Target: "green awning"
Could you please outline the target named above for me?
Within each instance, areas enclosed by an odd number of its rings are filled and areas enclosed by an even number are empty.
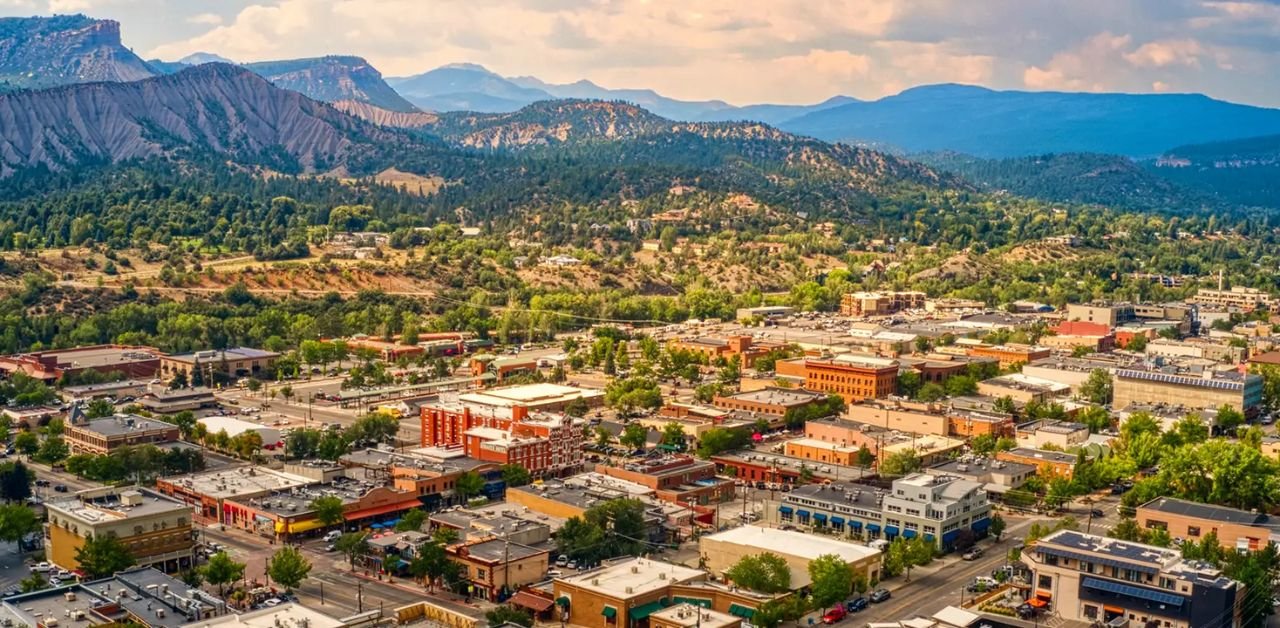
[[[755,609],[736,604],[731,604],[729,608],[729,613],[736,616],[746,619],[751,619],[755,613]]]
[[[566,596],[560,596],[556,601],[556,603],[562,606],[566,606],[566,607],[570,605],[570,599]]]
[[[632,609],[629,612],[629,616],[632,621],[637,621],[647,618],[653,613],[663,609],[664,607],[661,601],[654,601],[642,605]]]
[[[604,606],[602,610],[602,615],[607,618],[612,619],[616,618],[617,613],[617,609],[611,606]]]
[[[681,603],[685,603],[694,605],[709,609],[712,608],[712,600],[708,599],[700,598],[678,597],[674,597],[674,602],[678,604]]]

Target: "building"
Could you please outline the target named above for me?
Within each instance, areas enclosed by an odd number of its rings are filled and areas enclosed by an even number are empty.
[[[230,613],[227,603],[217,597],[189,587],[182,581],[148,567],[132,567],[109,578],[61,586],[7,597],[0,604],[0,624],[41,628],[64,626],[139,626],[143,628],[178,628],[199,625]],[[325,624],[311,628],[328,628]]]
[[[450,558],[463,567],[464,577],[471,583],[473,595],[485,600],[497,601],[524,586],[544,581],[548,567],[550,550],[546,548],[536,548],[504,540],[492,538],[473,542],[466,542],[449,547]]]
[[[1037,467],[1027,464],[1001,461],[973,455],[967,455],[939,463],[924,469],[925,473],[938,476],[951,476],[980,483],[989,496],[1002,496],[1009,491],[1018,489],[1037,473]]]
[[[1256,415],[1262,403],[1263,380],[1261,376],[1254,374],[1243,374],[1237,371],[1217,371],[1205,370],[1201,373],[1173,371],[1134,367],[1116,370],[1113,380],[1113,397],[1112,408],[1123,409],[1132,404],[1155,404],[1180,405],[1192,408],[1216,408],[1227,405],[1251,417]]]
[[[725,410],[764,415],[770,417],[783,417],[790,411],[825,403],[828,395],[800,389],[793,389],[774,387],[767,387],[759,390],[741,392],[725,396],[718,396],[713,399],[713,405],[717,408]]]
[[[511,507],[501,508],[507,504],[496,506],[503,509],[487,508],[479,510],[463,509],[448,509],[430,514],[429,521],[432,528],[446,527],[457,531],[461,541],[474,541],[482,539],[498,539],[522,545],[539,545],[547,543],[551,537],[551,528],[548,522],[536,520],[536,514],[523,512],[522,509]]]
[[[1040,539],[1021,553],[1021,561],[1032,571],[1030,601],[1033,606],[1049,607],[1055,616],[1067,620],[1123,626],[1167,626],[1171,628],[1224,628],[1240,626],[1245,589],[1240,583],[1225,577],[1219,570],[1205,563],[1184,560],[1178,550],[1129,542],[1067,530],[1060,530]]]
[[[88,539],[105,536],[115,537],[127,547],[138,565],[173,572],[194,567],[194,546],[191,508],[186,504],[146,488],[127,488],[103,487],[81,491],[69,497],[45,502],[48,519],[46,526],[46,556],[50,562],[69,570],[79,569],[76,553]]]
[[[355,336],[344,341],[350,350],[364,350],[372,352],[385,362],[395,362],[402,358],[414,358],[422,355],[427,352],[423,346],[402,344],[398,342],[388,342],[366,336]]]
[[[0,357],[0,371],[10,375],[18,372],[51,384],[59,380],[74,380],[79,374],[89,371],[108,375],[115,374],[122,378],[151,379],[159,370],[162,353],[152,347],[109,344],[11,355]]]
[[[420,443],[422,447],[460,447],[465,454],[478,460],[499,464],[521,464],[536,475],[562,475],[578,470],[584,460],[582,448],[586,437],[587,425],[585,421],[564,415],[530,411],[527,406],[519,404],[502,405],[484,404],[466,400],[470,395],[461,395],[458,402],[438,401],[421,406],[419,419],[421,427]]]
[[[852,422],[871,425],[887,430],[898,431],[916,434],[927,434],[945,436],[950,433],[949,420],[944,405],[937,403],[914,402],[903,398],[867,400],[848,406],[846,417]]]
[[[305,487],[315,482],[310,478],[274,470],[263,466],[248,465],[229,469],[212,470],[172,477],[157,478],[155,490],[195,507],[195,516],[206,522],[226,524],[225,500],[242,500],[266,496],[276,492]]]
[[[1090,436],[1089,427],[1080,423],[1052,420],[1037,420],[1018,425],[1016,438],[1019,446],[1034,449],[1044,448],[1048,445],[1063,451],[1084,445]]]
[[[930,353],[923,357],[899,356],[898,360],[904,369],[909,368],[919,374],[921,383],[936,383],[941,384],[952,377],[959,375],[969,375],[972,365],[983,366],[987,364],[997,366],[996,359],[980,357],[970,357],[966,355],[955,355],[943,353]]]
[[[966,439],[970,439],[977,436],[988,435],[998,438],[1004,436],[1012,436],[1015,432],[1015,422],[1013,416],[995,411],[991,409],[972,409],[964,407],[957,403],[957,399],[953,398],[951,407],[947,410],[948,434],[953,437]]]
[[[275,376],[273,367],[280,354],[274,352],[242,347],[219,350],[211,350],[182,354],[164,356],[160,362],[160,377],[169,381],[181,374],[185,377],[187,382],[193,383],[202,378],[204,384],[210,384],[216,379],[234,380],[245,377],[265,378]],[[201,375],[196,375],[197,369]]]
[[[995,346],[978,344],[967,348],[965,353],[972,357],[983,357],[996,359],[1001,369],[1006,369],[1016,364],[1028,364],[1034,361],[1050,357],[1052,352],[1048,347],[1013,344]]]
[[[926,466],[965,445],[961,441],[933,434],[914,435],[867,424],[848,421],[836,418],[829,418],[805,422],[805,437],[787,441],[783,447],[787,455],[806,460],[855,467],[861,449],[865,448],[878,460],[901,451],[913,450]]]
[[[185,628],[351,628],[370,624],[376,617],[370,618],[368,612],[341,619],[335,618],[297,602],[288,602],[243,613],[230,613],[220,617],[201,620],[198,625],[189,625]]]
[[[953,476],[918,473],[895,480],[888,491],[859,484],[845,483],[817,484],[798,487],[783,495],[775,512],[767,513],[772,523],[804,526],[864,540],[922,537],[937,544],[942,551],[950,551],[963,536],[985,537],[990,524],[990,505],[983,484]]]
[[[1127,368],[1139,362],[1138,358],[1119,354],[1111,354],[1105,357],[1095,356],[1089,358],[1055,357],[1039,360],[1023,366],[1021,371],[1023,375],[1068,386],[1072,394],[1077,393],[1095,371],[1102,371],[1108,374],[1119,368]]]
[[[849,317],[882,316],[893,314],[906,310],[914,310],[925,309],[927,296],[923,292],[907,291],[894,291],[892,292],[855,292],[842,295],[840,310],[841,315]]]
[[[996,454],[996,459],[1000,461],[1030,465],[1035,467],[1040,475],[1069,479],[1073,476],[1076,465],[1079,460],[1078,455],[1065,452],[1018,447],[1010,450],[1001,451]]]
[[[786,344],[767,341],[758,341],[747,335],[736,335],[726,338],[698,337],[675,341],[670,344],[671,349],[691,352],[700,355],[713,362],[719,359],[737,359],[743,368],[751,368],[756,358],[761,357],[772,351],[785,348]]]
[[[655,497],[664,501],[688,505],[706,506],[732,500],[735,495],[734,481],[716,477],[716,466],[713,462],[698,460],[689,456],[679,455],[625,464],[622,468],[597,464],[596,473],[641,485],[653,490]]]
[[[121,447],[146,444],[156,445],[177,442],[180,436],[178,426],[168,423],[133,415],[119,415],[95,419],[74,419],[79,413],[73,413],[73,420],[64,427],[64,439],[72,453],[106,455]]]
[[[767,320],[789,316],[795,312],[795,308],[788,306],[757,306],[759,307],[740,308],[736,310],[735,319],[740,321],[752,319],[758,317]]]
[[[1141,505],[1136,509],[1135,518],[1141,528],[1149,530],[1161,529],[1167,531],[1170,537],[1187,542],[1198,542],[1209,533],[1215,534],[1224,550],[1253,551],[1262,549],[1273,540],[1280,543],[1280,522],[1263,513],[1245,511],[1211,504],[1205,504],[1173,498],[1161,497]]]
[[[273,540],[287,541],[301,535],[312,536],[333,526],[318,519],[312,505],[315,499],[323,497],[337,497],[343,504],[343,529],[395,523],[404,513],[422,506],[415,493],[338,476],[327,484],[315,484],[285,492],[274,492],[259,497],[241,498],[227,498],[223,500],[223,524]]]
[[[742,624],[742,618],[734,615],[705,608],[700,604],[681,602],[651,614],[648,619],[650,628],[739,628]]]
[[[124,397],[138,397],[143,395],[149,390],[151,385],[147,380],[135,379],[130,379],[111,382],[63,387],[60,393],[63,399],[69,403],[86,402],[106,398],[120,399]]]
[[[256,432],[261,438],[264,449],[273,450],[284,444],[279,430],[273,427],[243,420],[229,416],[210,416],[198,419],[197,423],[203,424],[208,434],[217,434],[221,432],[226,432],[227,436],[233,438],[245,432]]]
[[[828,359],[803,359],[804,389],[841,395],[849,404],[866,399],[887,397],[896,393],[899,368],[899,363],[895,360],[866,356],[844,355]],[[778,374],[784,374],[780,368]]]
[[[0,416],[14,428],[32,430],[48,425],[55,418],[59,418],[64,414],[60,407],[52,405],[35,405],[33,406],[7,407],[0,410]]]
[[[1274,299],[1268,292],[1251,288],[1238,286],[1227,289],[1210,289],[1200,288],[1195,295],[1187,301],[1197,304],[1229,308],[1249,312],[1259,308],[1270,309]]]
[[[1108,329],[1113,328],[1118,325],[1137,319],[1133,305],[1125,303],[1093,303],[1091,304],[1068,304],[1066,310],[1066,318],[1067,322],[1076,321],[1091,323],[1095,323]]]
[[[977,383],[978,394],[999,398],[1008,397],[1017,403],[1024,404],[1033,402],[1042,403],[1047,403],[1056,398],[1063,398],[1070,394],[1071,390],[1070,386],[1053,381],[1033,377],[1020,373],[1012,373],[981,381]]]
[[[445,505],[455,497],[454,489],[458,478],[466,472],[476,473],[487,480],[481,494],[491,499],[500,499],[505,488],[498,465],[467,457],[461,447],[441,448],[420,448],[402,451],[384,447],[374,449],[369,448],[348,453],[338,460],[345,469],[342,474],[353,479],[362,479],[377,484],[389,483],[396,489],[416,494],[424,507],[433,510]]]
[[[538,371],[537,359],[517,356],[510,356],[500,357],[488,354],[481,354],[472,357],[469,365],[472,377],[491,375],[497,383],[501,383],[510,378],[527,375],[532,375]]]
[[[567,623],[582,626],[633,626],[664,608],[663,601],[672,599],[671,586],[698,582],[706,579],[705,572],[683,566],[641,558],[635,558],[571,576],[554,579],[554,597],[567,617]]]
[[[746,525],[699,537],[699,550],[707,570],[721,577],[742,558],[767,552],[784,559],[791,570],[790,588],[796,591],[812,584],[807,571],[809,563],[820,556],[834,554],[843,559],[853,570],[855,576],[862,576],[868,582],[878,581],[882,562],[881,552],[866,546],[831,537],[750,525]]]
[[[148,411],[163,414],[171,414],[186,411],[194,411],[201,408],[215,406],[217,402],[212,390],[206,387],[172,389],[153,389],[138,400],[138,404]]]

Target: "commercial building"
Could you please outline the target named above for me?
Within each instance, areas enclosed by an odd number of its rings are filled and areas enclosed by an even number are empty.
[[[1084,424],[1065,421],[1049,420],[1036,420],[1018,425],[1016,438],[1019,446],[1034,449],[1040,449],[1048,445],[1064,451],[1084,444],[1089,439],[1090,433],[1088,427]]]
[[[879,551],[863,545],[832,537],[750,525],[746,525],[699,537],[699,550],[706,569],[721,577],[742,558],[767,552],[785,560],[791,571],[790,588],[795,591],[811,585],[808,568],[810,561],[824,555],[836,555],[845,561],[857,576],[861,576],[868,582],[878,581],[882,565],[882,555]]]
[[[282,438],[279,430],[273,427],[252,422],[229,416],[210,416],[198,419],[197,423],[203,424],[208,434],[217,434],[221,432],[226,432],[227,436],[233,438],[245,432],[256,432],[262,440],[264,449],[273,450],[282,445]]]
[[[14,428],[32,430],[48,425],[52,419],[61,417],[63,412],[60,407],[52,405],[36,405],[32,406],[6,407],[0,410],[0,415]]]
[[[524,586],[544,581],[548,567],[550,550],[546,548],[536,548],[504,540],[488,539],[471,542],[465,542],[449,547],[450,559],[463,567],[463,575],[471,585],[473,594],[481,599],[497,601]]]
[[[50,383],[63,379],[73,379],[82,372],[91,371],[103,374],[117,374],[122,378],[150,379],[159,371],[162,353],[152,347],[110,344],[10,355],[0,357],[0,371],[9,375],[20,373]]]
[[[1098,324],[1108,329],[1113,328],[1120,324],[1134,320],[1136,316],[1133,305],[1125,303],[1100,303],[1078,304],[1067,304],[1065,317],[1068,322],[1075,321]]]
[[[193,625],[186,628],[349,628],[366,625],[376,618],[370,618],[369,613],[359,614],[341,619],[335,618],[297,602],[288,602],[278,605],[238,614],[232,613],[215,618],[208,618],[201,620],[198,626]]]
[[[737,393],[725,396],[718,396],[713,399],[713,405],[719,409],[764,415],[768,417],[782,417],[789,411],[824,403],[827,399],[827,395],[800,389],[793,389],[773,387],[767,387],[762,389]]]
[[[1123,409],[1132,404],[1155,404],[1180,405],[1192,408],[1216,408],[1227,405],[1251,417],[1257,414],[1262,402],[1263,381],[1261,376],[1254,374],[1243,374],[1237,371],[1225,371],[1179,372],[1173,369],[1134,368],[1116,370],[1113,381],[1113,408]]]
[[[770,598],[705,582],[707,573],[689,567],[642,558],[633,558],[574,575],[555,579],[553,585],[553,596],[566,624],[581,626],[628,627],[643,626],[654,615],[674,604],[690,604],[748,620],[757,608]]]
[[[501,357],[488,354],[480,354],[472,357],[469,365],[472,377],[492,376],[496,382],[501,383],[511,378],[536,373],[538,368],[536,359],[517,356],[509,356]]]
[[[1136,510],[1135,519],[1142,528],[1149,530],[1161,529],[1167,531],[1170,537],[1187,542],[1197,542],[1210,533],[1215,534],[1224,549],[1242,551],[1255,551],[1264,548],[1271,540],[1280,543],[1280,523],[1265,513],[1251,512],[1210,504],[1205,504],[1173,498],[1161,497],[1141,505]]]
[[[996,454],[997,460],[1006,462],[1024,464],[1034,466],[1038,471],[1040,475],[1069,479],[1073,476],[1078,459],[1078,455],[1059,451],[1054,451],[1021,447],[1017,447],[1011,450],[1001,451]]]
[[[803,359],[804,389],[841,395],[849,404],[866,399],[887,397],[896,393],[899,363],[895,360],[866,356],[843,355],[828,359]],[[786,367],[779,366],[779,374],[793,374],[783,372]]]
[[[1095,356],[1088,358],[1052,357],[1025,364],[1020,372],[1024,375],[1068,386],[1073,394],[1078,392],[1095,370],[1110,374],[1118,368],[1127,368],[1137,363],[1140,358],[1115,354],[1110,354],[1105,357]]]
[[[1144,352],[1147,356],[1177,359],[1207,360],[1218,362],[1239,363],[1244,361],[1248,354],[1248,348],[1236,346],[1215,339],[1191,338],[1184,340],[1175,340],[1160,338],[1148,342]]]
[[[653,490],[656,497],[664,501],[688,505],[706,506],[732,500],[735,494],[733,481],[717,477],[715,463],[681,455],[630,463],[620,467],[597,465],[596,471],[603,475],[635,483]]]
[[[465,454],[478,460],[498,464],[520,464],[536,475],[562,475],[579,470],[584,459],[582,449],[586,435],[586,422],[563,414],[533,413],[524,405],[497,406],[463,402],[437,402],[420,407],[421,443],[423,447],[460,446]]]
[[[998,361],[1001,368],[1008,368],[1016,364],[1028,364],[1034,361],[1050,357],[1052,352],[1048,347],[1014,344],[1000,345],[996,346],[979,344],[967,347],[966,354],[973,357],[980,357],[993,358]]]
[[[187,586],[182,581],[148,567],[134,567],[107,578],[57,587],[6,597],[0,605],[0,624],[41,628],[55,628],[59,626],[140,626],[144,628],[180,628],[184,626],[202,626],[230,613],[227,603],[217,597]],[[310,628],[332,628],[321,623]],[[256,624],[254,628],[275,628]]]
[[[1070,394],[1071,390],[1070,386],[1052,381],[1029,376],[1021,373],[1012,373],[978,382],[977,387],[979,394],[998,398],[1007,397],[1018,403],[1025,404],[1033,402],[1046,403],[1055,398],[1064,397]]]
[[[872,425],[834,418],[828,418],[805,422],[805,437],[786,441],[784,450],[788,456],[819,462],[852,466],[856,464],[859,451],[864,447],[878,460],[898,452],[912,450],[926,466],[965,445],[962,441],[934,434],[915,435]]]
[[[178,476],[157,478],[155,490],[194,506],[195,516],[207,522],[226,523],[224,504],[226,500],[242,500],[267,496],[275,492],[288,491],[315,483],[313,479],[295,474],[272,470],[263,466],[248,465],[229,469],[213,470]]]
[[[1229,289],[1210,289],[1202,288],[1187,301],[1197,304],[1230,308],[1248,312],[1261,308],[1270,309],[1274,300],[1270,293],[1265,291],[1246,287],[1237,286]]]
[[[992,409],[972,409],[964,406],[953,397],[951,407],[947,410],[948,434],[953,437],[968,439],[978,436],[988,435],[996,438],[1013,435],[1015,431],[1015,421],[1012,415],[997,412]]]
[[[420,507],[421,503],[413,493],[338,476],[329,484],[317,484],[250,498],[228,498],[223,500],[223,524],[270,539],[285,541],[301,535],[313,535],[332,527],[317,518],[312,503],[322,497],[336,497],[343,503],[343,527],[350,526],[357,528],[384,524],[393,525],[404,513]]]
[[[890,490],[874,489],[865,485],[838,483],[801,486],[783,495],[775,512],[768,513],[770,522],[805,526],[865,540],[922,537],[937,544],[942,551],[950,551],[963,535],[985,536],[990,524],[990,505],[983,484],[954,476],[917,473],[894,481]]]
[[[220,350],[211,350],[164,356],[160,363],[160,376],[168,382],[181,373],[190,384],[203,377],[203,384],[210,384],[217,378],[230,380],[246,377],[266,378],[275,374],[273,367],[280,354],[275,352],[242,347]],[[200,375],[196,376],[198,370]]]
[[[1032,571],[1030,601],[1033,606],[1046,607],[1056,616],[1066,620],[1123,626],[1167,626],[1171,628],[1229,628],[1241,625],[1245,589],[1242,584],[1224,576],[1218,569],[1204,562],[1184,560],[1178,550],[1130,542],[1068,530],[1061,530],[1050,534],[1022,551],[1021,560]]]
[[[146,567],[153,566],[164,571],[173,572],[194,567],[194,546],[191,508],[186,504],[146,488],[101,487],[78,492],[70,497],[45,502],[48,519],[46,526],[46,555],[49,561],[65,569],[74,570],[80,568],[75,554],[89,539],[104,536],[116,538],[126,546],[138,565]]]
[[[949,422],[945,405],[938,403],[915,402],[902,398],[867,400],[848,406],[846,417],[856,424],[873,425],[881,429],[917,434],[928,434],[945,436],[950,433]]]
[[[196,387],[171,390],[154,388],[138,400],[138,404],[148,411],[163,414],[170,414],[185,411],[194,411],[202,408],[216,405],[216,400],[211,389],[204,387]]]
[[[681,602],[651,614],[648,619],[650,628],[739,628],[742,624],[742,618],[737,616],[704,608],[699,604]]]
[[[795,308],[788,306],[757,306],[759,307],[740,308],[735,311],[735,320],[742,321],[759,317],[766,320],[785,317],[795,313]]]
[[[362,479],[379,484],[389,483],[397,489],[415,494],[427,509],[436,509],[457,498],[455,490],[457,478],[468,472],[476,473],[486,480],[481,494],[489,499],[500,499],[505,488],[498,465],[468,457],[460,447],[444,448],[422,448],[400,451],[384,447],[354,451],[341,457],[338,462],[346,468],[343,474],[354,479]]]
[[[374,353],[385,362],[394,362],[402,358],[411,358],[423,355],[426,351],[422,346],[402,344],[398,342],[388,342],[366,336],[355,336],[344,340],[349,350],[365,350]]]
[[[147,444],[161,444],[177,442],[180,434],[177,425],[133,415],[118,415],[90,420],[85,418],[78,412],[73,411],[71,422],[64,427],[64,440],[73,453],[108,455],[120,447]]]
[[[849,317],[884,316],[907,310],[924,309],[926,305],[926,296],[924,292],[906,291],[893,291],[891,292],[855,292],[842,295],[840,310],[841,315]]]
[[[736,335],[725,338],[699,337],[673,341],[670,345],[671,349],[691,352],[703,356],[710,362],[721,358],[728,359],[737,359],[743,368],[750,368],[756,359],[765,355],[774,350],[785,348],[786,344],[769,341],[758,341],[747,335]]]
[[[937,476],[952,476],[981,484],[989,497],[1002,496],[1009,491],[1020,488],[1037,473],[1037,467],[1027,464],[1002,461],[974,455],[966,455],[933,465],[924,469],[925,473]]]
[[[137,379],[128,379],[111,382],[63,387],[60,392],[63,399],[70,403],[81,403],[98,399],[109,398],[118,399],[131,396],[136,398],[145,394],[152,386],[147,380]]]

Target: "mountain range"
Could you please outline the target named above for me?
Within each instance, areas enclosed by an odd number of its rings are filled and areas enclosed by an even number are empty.
[[[94,20],[81,15],[46,18],[0,18],[0,89],[40,88],[68,84],[101,81],[134,81],[152,76],[156,73],[146,62],[122,45],[119,23],[109,20]]]

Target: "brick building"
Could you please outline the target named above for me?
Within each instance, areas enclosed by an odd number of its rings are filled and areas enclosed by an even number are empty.
[[[583,460],[582,448],[586,432],[586,422],[565,415],[531,412],[524,405],[513,405],[505,408],[465,403],[436,403],[420,407],[421,447],[460,446],[465,454],[475,459],[500,465],[513,463],[523,465],[534,475],[559,475],[579,470]]]
[[[669,345],[672,349],[692,352],[704,356],[709,361],[714,361],[720,358],[730,359],[735,358],[739,360],[741,366],[745,368],[751,367],[755,359],[775,350],[785,348],[785,344],[773,342],[758,342],[750,336],[744,335],[736,335],[725,338],[699,337],[674,341]]]
[[[72,453],[106,455],[124,446],[171,443],[179,440],[179,430],[176,425],[133,415],[118,415],[91,420],[74,418],[64,429],[64,438]]]
[[[828,359],[808,359],[778,362],[778,375],[804,375],[804,389],[841,395],[848,403],[889,396],[896,393],[899,365],[896,360],[867,356],[844,355]]]
[[[882,316],[913,309],[924,309],[926,305],[926,296],[924,292],[906,291],[895,291],[893,292],[863,292],[847,293],[842,295],[840,311],[841,315],[851,317],[874,316]]]
[[[697,460],[691,457],[681,455],[627,464],[621,467],[597,465],[596,471],[607,476],[635,483],[653,490],[656,497],[664,501],[683,504],[704,506],[732,500],[735,494],[733,481],[716,478],[716,466],[713,462]]]
[[[0,357],[0,371],[7,374],[20,373],[50,383],[65,377],[73,377],[83,372],[90,371],[101,373],[119,373],[128,378],[151,378],[160,370],[162,352],[154,348],[141,346],[108,344],[12,355]]]

